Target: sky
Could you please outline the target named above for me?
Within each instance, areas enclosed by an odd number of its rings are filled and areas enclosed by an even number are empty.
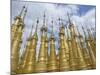
[[[13,24],[15,16],[19,15],[19,14],[21,10],[24,5],[27,7],[27,13],[24,21],[25,25],[25,27],[23,35],[23,42],[22,46],[21,51],[24,51],[25,48],[24,47],[26,44],[26,40],[29,36],[30,30],[31,32],[32,24],[33,26],[33,32],[32,30],[33,34],[34,34],[36,23],[37,18],[39,18],[38,32],[38,40],[39,38],[37,45],[37,54],[38,54],[40,46],[40,36],[41,34],[40,29],[43,24],[43,15],[45,10],[46,16],[46,24],[48,27],[48,38],[50,37],[51,31],[52,30],[51,26],[52,26],[51,22],[53,19],[54,23],[54,28],[53,28],[56,41],[55,42],[56,49],[56,53],[58,53],[58,39],[59,39],[58,35],[60,24],[59,26],[58,18],[60,17],[65,26],[69,25],[68,24],[68,20],[67,13],[71,14],[70,18],[73,23],[77,26],[78,26],[80,32],[82,33],[81,26],[84,26],[84,28],[88,27],[89,28],[95,28],[96,23],[94,22],[96,22],[95,17],[96,12],[96,8],[95,6],[87,5],[83,5],[71,4],[51,3],[44,3],[36,2],[22,1],[12,0],[11,5],[11,21]]]

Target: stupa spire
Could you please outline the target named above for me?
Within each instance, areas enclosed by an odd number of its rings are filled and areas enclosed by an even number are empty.
[[[52,30],[50,40],[50,53],[48,61],[48,71],[57,71],[58,68],[57,61],[56,53],[55,48],[55,39],[53,33],[53,20],[51,21],[52,25]]]
[[[43,26],[45,26],[45,19],[46,15],[44,10],[43,21]]]
[[[96,50],[95,41],[93,39],[91,32],[89,28],[87,28],[88,38],[90,44],[94,55],[96,58]]]
[[[23,14],[22,18],[23,22],[26,16],[27,10],[27,8],[26,8]]]
[[[32,24],[32,28],[28,39],[26,43],[27,43],[25,53],[23,57],[22,63],[20,69],[19,67],[18,74],[19,72],[22,73],[26,74],[30,73],[34,73],[36,70],[35,71],[36,61],[36,49],[38,38],[37,33],[34,33],[33,37],[32,34],[33,26]]]
[[[70,27],[72,24],[71,22],[69,13],[67,13],[68,21]]]
[[[44,33],[47,32],[46,21],[45,23],[46,19],[46,16],[44,11],[43,20],[43,24],[41,28],[42,35],[46,34]]]
[[[53,20],[51,21],[52,25],[52,35],[53,33]]]
[[[21,17],[24,11],[25,7],[26,6],[23,6],[21,11],[19,15]]]
[[[47,44],[46,45],[47,36],[47,32],[46,34],[47,30],[47,27],[45,25],[45,11],[43,17],[44,17],[43,20],[43,26],[41,28],[41,33],[42,31],[41,36],[41,41],[39,53],[37,62],[36,71],[37,72],[46,72],[47,70],[47,63],[46,65],[47,61],[47,58],[46,60],[47,56],[46,46]]]
[[[90,69],[92,64],[91,63],[91,59],[88,52],[87,51],[85,47],[85,42],[82,35],[79,30],[78,27],[79,26],[76,27],[78,32],[79,41],[83,55],[84,58],[87,66],[87,67],[85,68]]]
[[[34,28],[33,24],[31,30],[29,34],[29,38],[31,38],[33,30],[33,26]]]
[[[37,19],[36,24],[37,22],[36,26],[35,33],[37,33],[38,23],[39,23],[39,19]]]
[[[67,58],[66,54],[65,41],[64,43],[65,39],[65,29],[62,25],[60,28],[59,37],[60,41],[59,39],[60,46],[59,55],[59,68],[60,66],[59,70],[61,71],[65,71],[69,70],[69,63],[66,58]],[[60,21],[60,20],[59,19],[59,21]]]
[[[12,59],[11,57],[12,62],[11,69],[12,72],[16,72],[18,66],[19,60],[19,54],[22,42],[22,36],[24,27],[24,23],[21,18],[21,16],[23,12],[25,7],[23,7],[21,11],[20,16],[16,16],[15,20],[11,27],[11,38],[12,36],[11,43],[11,47],[12,45],[11,51],[11,55]]]
[[[82,27],[84,34],[86,43],[86,47],[91,59],[92,63],[92,68],[96,68],[96,59],[92,50],[91,43],[90,45],[90,40],[87,38],[86,33],[83,26]]]

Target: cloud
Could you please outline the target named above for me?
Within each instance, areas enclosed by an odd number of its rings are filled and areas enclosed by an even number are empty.
[[[85,12],[87,13],[81,16],[79,15],[73,15],[72,18],[76,26],[78,26],[79,29],[82,34],[83,34],[82,27],[81,29],[82,25],[85,29],[88,28],[95,28],[96,24],[95,17],[96,19],[95,13],[96,15],[95,11],[96,12],[95,8],[92,9],[87,12]]]
[[[79,26],[80,28],[82,24],[83,25],[84,25],[85,28],[87,24],[88,26],[92,25],[90,26],[95,27],[95,8],[90,10],[83,15],[80,16],[79,13],[79,5],[72,5],[64,4],[48,3],[42,3],[32,2],[16,1],[12,1],[12,8],[11,12],[12,14],[11,18],[12,22],[12,24],[14,20],[13,20],[15,16],[17,16],[20,12],[23,5],[25,5],[28,9],[28,10],[24,23],[25,21],[25,30],[23,36],[23,43],[22,48],[23,48],[26,42],[26,38],[27,39],[32,28],[31,29],[32,25],[34,25],[33,30],[33,35],[35,30],[36,24],[36,19],[39,18],[38,32],[38,38],[37,49],[37,53],[38,53],[40,45],[40,41],[41,33],[40,29],[43,24],[43,14],[45,10],[46,16],[46,24],[48,27],[48,37],[50,37],[51,33],[51,29],[52,31],[51,27],[52,23],[51,25],[51,20],[55,21],[54,22],[54,28],[53,28],[55,36],[56,41],[55,44],[57,50],[58,46],[58,42],[57,42],[59,38],[58,36],[59,30],[60,24],[59,26],[58,18],[61,17],[65,25],[67,25],[68,18],[67,16],[67,12],[71,14],[72,16],[71,15],[71,20],[74,21],[75,25]]]

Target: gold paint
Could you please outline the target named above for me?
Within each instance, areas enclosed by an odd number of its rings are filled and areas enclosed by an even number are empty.
[[[67,59],[65,58],[67,58],[66,54],[66,50],[64,42],[65,32],[64,33],[64,28],[63,25],[60,29],[59,37],[60,39],[59,43],[60,43],[59,58],[59,70],[62,71],[69,71],[70,70],[69,67],[70,69],[69,65],[69,61],[67,61]]]
[[[90,58],[92,65],[91,67],[94,69],[96,68],[96,58],[93,52],[90,42],[91,39],[87,38],[86,33],[84,29],[84,27],[82,27],[85,37],[85,44],[86,42],[87,52],[88,52],[91,59]]]
[[[15,20],[11,27],[11,71],[12,73],[16,73],[16,70],[18,66],[19,62],[19,56],[20,52],[19,54],[22,42],[22,37],[24,26],[24,21],[22,17],[21,19],[21,17],[23,13],[19,14],[21,15],[15,17]],[[24,6],[22,10],[21,12],[23,12],[24,8]]]
[[[84,49],[84,42],[82,37],[80,37],[80,41],[81,47],[83,54],[85,60],[87,65],[87,69],[91,69],[91,65],[92,65],[90,56],[89,55],[86,49],[85,47]]]
[[[88,38],[91,45],[92,50],[95,57],[96,57],[96,46],[95,42],[96,42],[93,38],[92,34],[90,29],[87,29],[89,37],[90,38]]]
[[[69,28],[67,28],[67,37],[66,39],[64,25],[62,24],[61,28],[60,26],[59,39],[59,52],[60,53],[56,54],[55,45],[55,40],[53,32],[53,28],[52,27],[52,32],[50,38],[50,40],[48,40],[47,33],[47,27],[45,25],[45,13],[44,16],[43,25],[41,29],[41,41],[40,48],[38,56],[38,58],[36,58],[36,48],[38,39],[37,32],[37,26],[35,32],[33,36],[29,36],[29,37],[26,43],[26,48],[21,58],[19,57],[20,55],[20,48],[22,44],[22,37],[24,26],[24,21],[23,23],[27,10],[27,8],[25,11],[23,16],[22,16],[24,9],[23,7],[23,9],[20,14],[20,15],[15,18],[15,21],[11,27],[11,62],[11,71],[12,73],[23,74],[27,74],[41,72],[49,72],[62,71],[77,70],[84,69],[82,70],[89,69],[95,69],[96,67],[96,39],[93,39],[93,38],[92,34],[90,30],[87,30],[88,35],[83,31],[84,33],[85,39],[84,41],[84,37],[78,31],[78,35],[75,29],[75,27],[70,21],[69,26]],[[48,50],[49,44],[50,42],[50,55],[48,55]],[[37,20],[37,25],[39,21],[40,20]],[[89,35],[89,37],[87,36]],[[19,61],[20,59],[20,63]]]
[[[75,34],[76,34],[74,30],[74,26],[72,25],[70,25],[69,30],[70,30],[70,34],[71,38],[69,38],[69,42],[70,54],[70,62],[71,70],[78,70],[79,69],[78,58],[78,54],[76,42],[75,38]]]
[[[54,36],[55,35],[51,34],[50,41],[50,55],[48,61],[48,69],[49,73],[51,71],[58,71],[57,59],[55,49],[55,41]]]
[[[92,50],[91,43],[90,45],[90,40],[87,40],[86,42],[88,51],[90,55],[92,62],[92,68],[95,69],[96,67],[96,59],[94,54]]]
[[[11,65],[11,70],[12,72],[15,72],[17,68],[18,62],[19,62],[19,50],[20,50],[21,44],[23,42],[21,40],[22,40],[22,33],[23,33],[23,23],[20,24],[20,25],[17,25],[17,26],[12,26],[12,31],[11,32],[12,32],[12,39],[11,39],[11,61],[13,62],[11,63],[12,65]],[[15,28],[13,29],[13,28]],[[16,29],[14,30],[14,29]]]
[[[46,57],[47,59],[46,54],[47,56],[46,52],[47,53],[45,45],[45,43],[46,39],[45,41],[46,37],[47,36],[41,35],[41,42],[39,54],[38,59],[36,66],[36,72],[46,72],[47,70],[47,63],[46,65],[47,61],[46,63],[47,60]]]

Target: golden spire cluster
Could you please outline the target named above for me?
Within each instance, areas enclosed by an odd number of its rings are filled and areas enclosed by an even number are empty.
[[[43,20],[43,24],[41,28],[41,37],[40,46],[39,50],[38,57],[35,56],[37,56],[36,51],[37,53],[37,42],[39,41],[38,38],[37,31],[39,23],[39,19],[37,19],[36,24],[35,31],[33,35],[33,25],[29,36],[27,39],[25,47],[25,51],[23,51],[21,58],[20,55],[20,50],[22,43],[22,38],[24,27],[25,29],[24,21],[27,11],[27,9],[24,5],[19,15],[17,16],[16,17],[14,22],[11,27],[11,73],[14,74],[26,74],[44,72],[49,72],[64,71],[81,70],[95,69],[96,67],[96,38],[93,34],[93,29],[88,29],[90,28],[84,29],[86,28],[82,27],[82,30],[84,34],[81,34],[79,30],[79,27],[74,25],[71,21],[69,14],[67,15],[68,17],[68,24],[66,28],[61,20],[61,18],[59,18],[59,26],[60,24],[59,31],[59,41],[58,39],[59,47],[58,54],[56,53],[55,42],[56,38],[55,37],[54,26],[54,22],[52,19],[51,23],[52,25],[52,29],[51,34],[49,39],[47,31],[48,31],[46,24],[46,15],[44,11]],[[67,35],[64,34],[67,33]]]

